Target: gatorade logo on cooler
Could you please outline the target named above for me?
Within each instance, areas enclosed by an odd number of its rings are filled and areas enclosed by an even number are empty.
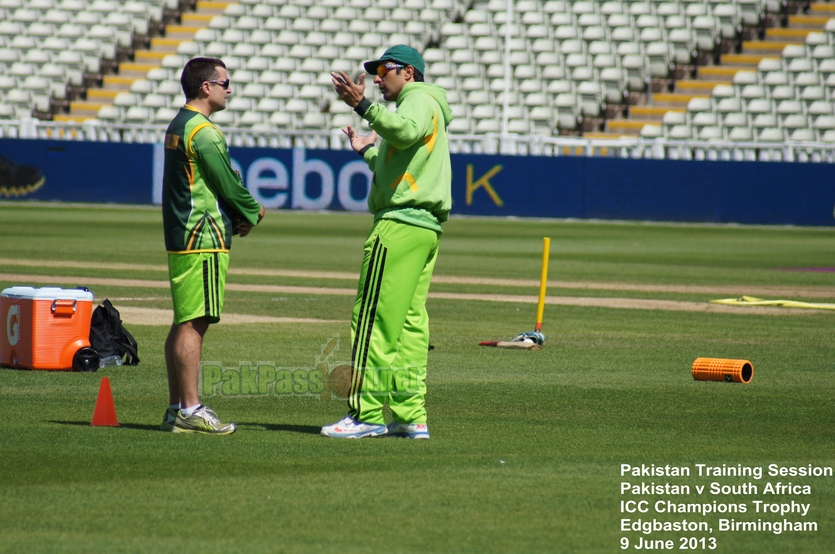
[[[20,305],[11,305],[8,312],[6,324],[8,343],[9,341],[10,346],[14,346],[18,343],[20,336]]]

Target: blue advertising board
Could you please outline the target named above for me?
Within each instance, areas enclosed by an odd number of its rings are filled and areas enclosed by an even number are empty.
[[[96,143],[76,141],[0,139],[0,199],[11,198],[81,202],[104,202],[138,204],[147,204],[152,202],[152,156],[153,146],[148,144]],[[24,169],[37,169],[44,177],[39,184],[26,179],[32,172]]]
[[[452,159],[453,181],[453,214],[469,215],[766,224],[787,224],[829,226],[835,224],[834,165],[806,163],[659,160],[569,156],[551,157],[453,154]],[[10,171],[0,171],[0,198],[148,204],[161,202],[163,145],[37,140],[0,139],[0,155],[8,166],[38,168],[45,178],[41,184],[13,182]],[[372,176],[365,163],[352,151],[301,149],[231,148],[232,161],[255,198],[269,209],[364,211]]]
[[[372,174],[367,165],[361,158],[351,151],[310,150],[302,149],[236,148],[231,150],[232,164],[244,178],[244,182],[257,201],[269,209],[334,210],[367,211],[367,199],[371,184]],[[155,200],[161,200],[161,176],[156,185]]]
[[[824,164],[761,162],[722,162],[601,158],[593,157],[538,157],[453,155],[453,213],[476,215],[505,215],[565,218],[761,224],[787,224],[829,226],[835,224],[833,209],[835,205],[835,166]]]

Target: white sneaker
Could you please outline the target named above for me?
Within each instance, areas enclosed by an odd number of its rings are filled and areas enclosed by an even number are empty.
[[[178,414],[178,409],[170,407],[166,411],[162,422],[159,428],[163,431],[173,431],[173,427],[176,421]]]
[[[234,423],[224,423],[220,421],[216,413],[208,407],[202,405],[190,416],[184,416],[182,411],[178,412],[176,420],[172,427],[173,433],[194,433],[218,435],[230,435],[236,431],[236,427]]]
[[[339,421],[331,425],[326,426],[321,428],[321,435],[338,438],[356,438],[371,437],[383,435],[387,433],[387,427],[384,425],[364,423],[356,420],[349,414]]]
[[[430,437],[427,424],[407,423],[392,422],[387,427],[387,435],[390,436],[401,437],[413,439],[429,439]]]

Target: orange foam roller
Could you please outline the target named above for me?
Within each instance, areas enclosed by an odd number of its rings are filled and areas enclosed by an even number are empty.
[[[718,381],[744,383],[750,383],[753,377],[754,369],[750,361],[733,359],[709,358],[697,358],[692,365],[692,375],[695,380],[710,381]]]

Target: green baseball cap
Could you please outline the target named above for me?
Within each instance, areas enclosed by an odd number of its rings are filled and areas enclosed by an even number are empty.
[[[367,73],[374,75],[377,73],[377,69],[380,64],[386,61],[393,61],[405,65],[410,65],[417,69],[421,74],[425,74],[425,63],[422,57],[417,50],[405,45],[397,45],[387,49],[379,59],[363,63]]]

